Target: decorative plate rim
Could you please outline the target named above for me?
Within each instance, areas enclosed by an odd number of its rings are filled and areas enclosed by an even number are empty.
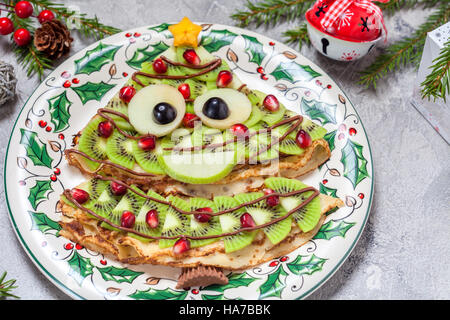
[[[360,227],[357,234],[345,253],[334,265],[332,269],[327,273],[314,285],[307,291],[294,299],[297,300],[305,299],[319,288],[331,278],[340,268],[355,248],[365,228],[370,215],[373,201],[374,191],[374,164],[371,146],[368,137],[367,132],[357,110],[339,83],[338,83],[331,77],[319,66],[303,55],[294,49],[290,48],[301,57],[308,61],[309,64],[315,67],[331,80],[350,103],[358,119],[363,130],[367,145],[371,168],[370,173],[370,196],[366,211]],[[16,118],[9,137],[4,160],[3,180],[5,193],[5,198],[7,206],[9,218],[13,227],[14,232],[23,248],[32,262],[45,277],[59,289],[70,297],[74,299],[86,300],[87,298],[80,295],[56,278],[39,260],[28,245],[20,232],[13,215],[9,201],[7,182],[7,161],[11,145],[11,141],[19,120],[23,112],[29,101],[40,87],[40,83],[33,91],[28,98],[23,104]],[[58,68],[81,52],[103,40],[122,34],[128,33],[134,30],[158,26],[162,24],[151,24],[137,27],[126,30],[94,42],[76,52],[62,62],[53,70],[52,70],[41,83],[43,83],[55,75]],[[270,38],[265,35],[249,30],[222,24],[212,23],[212,25],[230,30],[235,30],[241,34],[251,34],[268,39],[278,44],[286,46],[284,43]]]

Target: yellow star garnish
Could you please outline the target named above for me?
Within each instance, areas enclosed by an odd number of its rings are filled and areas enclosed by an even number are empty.
[[[196,48],[198,45],[198,34],[202,31],[202,27],[193,23],[186,16],[177,24],[169,26],[169,31],[173,34],[174,38],[174,46],[187,46]]]

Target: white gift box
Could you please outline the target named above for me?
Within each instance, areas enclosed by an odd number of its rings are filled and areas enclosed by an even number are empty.
[[[437,58],[441,50],[450,37],[450,21],[444,25],[428,33],[426,40],[420,65],[418,72],[413,94],[412,103],[413,105],[445,140],[450,144],[450,96],[447,96],[447,102],[440,98],[435,100],[432,96],[429,101],[427,98],[422,99],[420,84],[425,80],[427,75],[431,72],[430,66],[433,64],[433,60]]]

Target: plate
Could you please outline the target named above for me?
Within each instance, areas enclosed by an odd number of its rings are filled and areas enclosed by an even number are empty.
[[[314,239],[290,254],[241,273],[229,274],[229,285],[175,290],[177,270],[159,266],[134,266],[121,264],[59,236],[60,205],[59,196],[65,188],[72,188],[86,179],[75,169],[68,166],[63,156],[64,150],[71,146],[78,133],[88,121],[122,86],[143,61],[151,60],[169,47],[173,40],[168,29],[168,23],[133,29],[120,33],[95,43],[67,59],[42,82],[25,104],[11,133],[5,160],[4,184],[10,219],[17,235],[26,252],[46,277],[71,297],[81,299],[298,299],[305,298],[325,282],[343,263],[355,245],[369,216],[373,191],[373,167],[369,142],[362,123],[352,104],[336,83],[320,68],[287,46],[259,34],[233,27],[215,24],[202,24],[202,45],[211,52],[225,59],[236,74],[251,88],[274,94],[290,109],[306,116],[328,129],[326,137],[332,151],[331,159],[314,172],[301,178],[304,182],[317,188],[323,193],[341,198],[346,205],[329,216]]]

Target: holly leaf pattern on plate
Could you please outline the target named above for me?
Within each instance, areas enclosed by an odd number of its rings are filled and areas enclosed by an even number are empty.
[[[330,221],[324,224],[318,232],[314,238],[315,239],[322,239],[329,240],[335,237],[345,237],[345,235],[349,229],[353,227],[356,223],[348,223],[344,221],[338,221],[330,220]]]
[[[246,35],[242,35],[242,36],[245,40],[245,50],[249,56],[250,58],[249,62],[253,62],[257,64],[257,65],[261,65],[262,62],[266,55],[264,52],[263,48],[264,48],[261,42],[259,42],[257,38]]]
[[[144,273],[142,272],[138,272],[124,268],[120,268],[113,266],[108,266],[110,267],[98,268],[97,268],[101,275],[105,281],[114,281],[118,283],[122,283],[124,282],[128,283],[132,283],[136,278],[142,274]]]
[[[321,183],[320,182],[319,189],[320,193],[331,196],[337,198],[337,189],[329,188],[324,185]]]
[[[313,70],[310,66],[306,65],[301,65],[294,61],[290,61],[288,62],[281,62],[271,74],[271,75],[275,77],[277,81],[283,79],[293,83],[300,81],[305,81],[307,82],[317,77],[321,76],[321,74]]]
[[[55,127],[53,132],[60,132],[64,130],[69,127],[69,122],[70,116],[69,109],[72,103],[68,100],[65,90],[63,93],[48,100],[49,105],[49,109],[51,117],[51,120]]]
[[[215,52],[219,50],[223,47],[231,44],[238,35],[234,33],[227,30],[212,30],[206,35],[202,36],[201,44],[207,51],[211,52]]]
[[[281,298],[281,294],[283,290],[286,286],[285,279],[287,275],[288,275],[281,265],[276,271],[269,275],[266,281],[261,285],[259,289],[260,293],[259,299],[263,299],[269,297],[276,297]]]
[[[141,300],[145,299],[166,300],[184,300],[188,294],[189,291],[184,290],[182,291],[176,291],[169,288],[161,290],[151,289],[144,291],[137,290],[136,292],[128,296],[131,298]]]
[[[105,94],[111,89],[115,86],[114,85],[105,83],[103,81],[99,83],[97,83],[87,82],[81,86],[73,88],[74,92],[78,95],[81,100],[82,104],[86,104],[88,101],[93,100],[100,101]]]
[[[46,145],[39,140],[37,136],[36,132],[31,131],[21,128],[21,137],[20,144],[25,146],[27,157],[32,160],[33,164],[37,166],[44,166],[52,169],[52,163],[53,159],[49,155],[47,151]]]
[[[337,131],[338,130],[333,130],[335,131],[328,132],[324,137],[324,139],[328,142],[330,150],[331,151],[333,151],[335,148],[335,139]]]
[[[249,285],[256,280],[255,278],[251,277],[246,273],[234,273],[229,276],[229,280],[228,284],[224,285],[212,285],[204,288],[205,290],[223,292],[228,289],[235,288],[242,286],[247,286]]]
[[[333,105],[318,101],[314,100],[309,101],[303,98],[302,97],[301,104],[301,111],[310,118],[314,120],[318,120],[324,125],[328,123],[336,124],[336,111],[337,105]]]
[[[170,25],[171,24],[165,23],[164,23],[148,28],[148,30],[152,30],[158,32],[158,33],[162,32],[166,30],[168,30],[168,29]]]
[[[56,231],[56,235],[61,229],[61,227],[58,222],[55,221],[49,218],[45,213],[39,212],[28,211],[32,221],[32,225],[31,230],[38,230],[42,232],[44,234],[50,233],[50,231]]]
[[[31,188],[30,189],[28,199],[30,203],[34,210],[36,210],[39,204],[48,197],[49,193],[53,192],[53,189],[51,185],[51,181],[49,180],[45,180],[47,181],[36,181],[36,184]]]
[[[141,67],[142,63],[148,61],[152,61],[162,53],[170,47],[163,42],[161,40],[160,42],[154,45],[149,45],[143,48],[140,48],[136,50],[132,58],[127,61],[126,63],[133,68],[138,70],[142,68]]]
[[[75,74],[86,74],[88,75],[96,71],[99,71],[106,64],[113,61],[115,55],[122,46],[110,45],[104,44],[100,42],[98,46],[91,50],[86,51],[85,55],[81,58],[75,61]]]
[[[353,140],[348,139],[346,145],[342,149],[342,153],[341,162],[344,166],[344,171],[343,175],[350,180],[352,184],[354,189],[363,180],[369,176],[367,169],[367,161],[363,155],[363,147],[357,143],[352,141]]]
[[[89,259],[82,256],[76,251],[73,251],[73,255],[72,256],[68,262],[70,268],[69,275],[70,276],[77,281],[77,282],[80,286],[81,284],[85,278],[93,273],[94,266]]]
[[[309,257],[299,255],[295,260],[287,264],[289,270],[296,275],[310,275],[318,271],[322,270],[323,265],[327,259],[320,258],[313,254],[307,259]]]

